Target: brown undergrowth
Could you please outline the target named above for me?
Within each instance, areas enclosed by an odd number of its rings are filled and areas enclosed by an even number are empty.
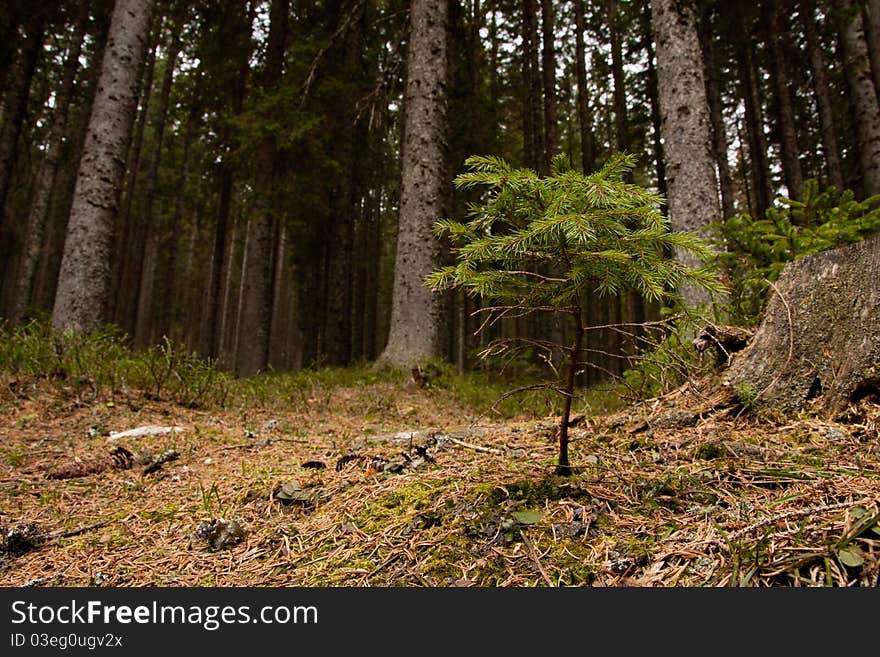
[[[276,403],[196,410],[130,393],[123,398],[88,389],[72,391],[48,380],[4,377],[0,384],[0,585],[7,586],[647,586],[877,586],[880,571],[880,407],[866,399],[837,422],[803,416],[783,422],[754,419],[734,408],[692,413],[655,401],[608,415],[588,416],[571,428],[573,477],[554,476],[555,418],[526,417],[469,424],[479,413],[444,392],[391,381],[322,388],[295,405]],[[98,463],[120,445],[131,453],[164,454],[173,449],[177,457],[146,469],[130,458],[97,473],[92,464],[78,476],[51,478],[47,475],[77,462]],[[176,427],[168,433],[114,438],[114,433],[146,425]],[[211,543],[205,540],[205,526],[224,520],[239,527]]]

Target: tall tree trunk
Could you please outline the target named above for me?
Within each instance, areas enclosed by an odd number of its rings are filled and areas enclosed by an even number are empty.
[[[692,2],[674,0],[652,0],[652,18],[657,52],[661,115],[669,197],[669,215],[673,230],[698,231],[722,217],[717,191],[709,112],[698,33],[698,16]],[[680,290],[690,306],[708,301],[708,296],[694,288]],[[691,255],[679,252],[675,257],[689,266],[700,264]]]
[[[852,102],[856,128],[863,193],[868,196],[880,193],[880,105],[878,105],[877,94],[873,83],[861,15],[854,0],[833,0],[839,18],[845,64],[846,79]]]
[[[581,163],[584,174],[588,175],[595,167],[595,143],[593,135],[593,118],[588,96],[587,81],[586,56],[584,34],[586,28],[584,0],[573,0],[574,8],[576,32],[576,67],[577,89],[577,108],[581,147]]]
[[[118,209],[119,194],[125,171],[125,160],[132,127],[137,96],[137,69],[142,58],[154,0],[116,0],[99,83],[77,180],[62,260],[52,322],[60,329],[91,333],[105,323],[110,282],[109,251],[112,244],[113,222]]]
[[[231,126],[224,124],[220,131],[221,157],[218,168],[216,217],[211,254],[207,277],[206,310],[204,314],[203,351],[216,359],[222,358],[227,315],[229,265],[232,261],[231,253],[234,248],[232,210],[234,190],[234,178],[233,165],[227,153],[236,149]],[[249,76],[252,47],[251,33],[255,14],[253,4],[242,16],[233,16],[229,34],[224,34],[224,40],[237,42],[237,48],[230,62],[235,72],[230,76],[227,95],[227,109],[235,118],[242,113]]]
[[[20,24],[25,13],[25,0],[10,0],[7,4],[5,12],[0,12],[0,90],[5,90],[7,86],[7,77],[13,65],[18,44]],[[4,93],[0,91],[0,101]]]
[[[27,226],[12,316],[14,322],[21,322],[25,317],[26,311],[33,298],[34,282],[41,251],[44,245],[44,238],[51,196],[57,177],[60,161],[60,153],[68,127],[68,117],[73,89],[79,67],[79,60],[85,35],[88,4],[82,0],[77,18],[69,39],[68,47],[63,66],[62,77],[56,95],[53,113],[43,161],[34,188],[33,198],[27,221]]]
[[[835,124],[823,53],[817,33],[815,11],[815,0],[800,0],[800,14],[812,75],[812,83],[818,111],[822,144],[830,183],[839,190],[843,190],[845,186],[838,139]]]
[[[413,0],[411,8],[401,161],[401,182],[399,224],[389,339],[378,362],[401,368],[411,367],[419,361],[440,355],[442,308],[441,299],[423,284],[424,278],[439,264],[438,244],[432,234],[433,222],[444,215],[447,79],[447,38],[448,0]]]
[[[713,149],[717,165],[723,218],[732,217],[735,213],[732,177],[728,157],[728,146],[718,74],[718,65],[714,42],[714,32],[712,28],[711,6],[707,4],[702,8],[700,26],[700,38],[707,95],[709,105],[713,139]]]
[[[740,79],[745,108],[745,113],[754,203],[754,216],[763,217],[771,203],[772,193],[769,180],[769,165],[767,159],[768,147],[764,130],[764,124],[760,91],[753,59],[751,43],[742,43],[739,47],[739,55],[738,59]],[[743,22],[742,27],[746,29]]]
[[[781,14],[784,9],[780,0],[772,0],[768,20],[765,24],[767,28],[767,39],[770,49],[769,67],[774,86],[778,121],[778,132],[781,149],[783,174],[789,198],[799,200],[803,199],[803,174],[799,157],[796,127],[796,119],[790,92],[791,81],[787,64],[789,47],[786,31],[782,30],[783,18]]]
[[[542,94],[539,59],[539,39],[535,0],[523,0],[522,7],[523,68],[524,130],[524,155],[526,166],[541,170],[544,160],[545,146],[543,138],[544,133],[542,116],[541,99]]]
[[[37,307],[51,311],[54,304],[67,227],[74,195],[78,165],[81,160],[101,70],[108,37],[112,7],[105,6],[102,10],[93,14],[93,24],[89,31],[87,62],[76,85],[76,101],[62,152],[63,160],[59,169],[55,188],[52,192],[46,236],[46,246],[43,250],[35,284],[34,294]]]
[[[880,0],[866,0],[862,6],[862,13],[865,26],[866,38],[869,51],[872,74],[875,88],[880,96]]]
[[[111,258],[111,286],[109,316],[130,335],[134,335],[136,324],[136,297],[138,289],[135,284],[135,271],[141,267],[141,250],[137,246],[143,242],[144,222],[143,217],[134,218],[132,211],[142,160],[144,133],[151,104],[155,65],[164,16],[160,15],[154,17],[149,39],[149,50],[139,69],[140,92],[138,99],[139,110],[135,123],[134,133],[129,148],[126,181],[123,187],[120,209],[116,221],[115,244]]]
[[[45,21],[45,12],[37,10],[27,20],[25,28],[25,37],[19,55],[12,82],[4,97],[4,106],[2,126],[0,130],[0,229],[9,228],[5,211],[5,207],[23,123],[26,115],[31,86],[38,59],[42,51]]]
[[[543,169],[549,172],[551,159],[557,154],[559,146],[557,108],[556,74],[557,60],[555,52],[555,20],[552,0],[541,0],[543,49],[542,50],[542,75],[544,98],[544,119],[545,151]]]
[[[248,221],[242,279],[242,290],[238,332],[239,340],[236,352],[236,372],[241,376],[249,376],[266,369],[268,363],[272,320],[276,225],[278,221],[278,183],[279,167],[276,144],[273,137],[265,137],[261,143],[258,167],[259,177],[256,182],[255,205],[252,218]],[[262,82],[263,91],[272,93],[281,80],[288,33],[289,0],[272,0],[266,61]]]
[[[135,259],[139,264],[135,269],[133,281],[137,297],[134,339],[136,345],[144,346],[160,336],[151,335],[150,328],[155,325],[152,314],[153,289],[162,221],[154,215],[153,210],[159,176],[165,128],[167,122],[170,96],[178,54],[181,48],[180,25],[176,23],[171,26],[172,33],[165,60],[165,67],[153,131],[153,143],[149,168],[145,185],[143,205],[141,214],[145,229],[145,238],[141,250]]]
[[[619,151],[628,151],[630,147],[630,142],[627,106],[626,88],[622,47],[622,36],[620,26],[619,9],[617,0],[606,0],[606,14],[609,31],[612,60],[611,64],[614,83],[613,97],[615,148]]]
[[[666,170],[662,136],[662,123],[659,96],[659,89],[656,65],[656,55],[650,25],[650,13],[649,22],[645,42],[648,72],[647,81],[648,93],[650,101],[650,110],[652,130],[652,144],[656,170],[658,191],[665,198],[668,192],[666,181]]]

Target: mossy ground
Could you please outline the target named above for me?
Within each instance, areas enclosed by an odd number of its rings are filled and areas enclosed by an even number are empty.
[[[595,410],[571,430],[574,476],[555,477],[554,409],[539,399],[471,424],[491,403],[488,385],[447,373],[445,382],[422,388],[402,375],[358,368],[292,377],[266,376],[233,389],[226,405],[186,406],[149,392],[0,372],[0,530],[36,523],[46,540],[19,554],[0,555],[0,586],[589,586],[874,585],[880,575],[880,437],[877,406],[865,401],[845,423],[802,416],[777,425],[723,412],[680,428],[643,421],[655,412],[650,405],[632,406],[607,415]],[[113,444],[107,434],[144,425],[177,426],[171,434],[119,440],[131,451],[177,450],[179,458],[146,475],[137,467],[66,479],[49,479],[46,475],[62,463],[104,455]],[[235,519],[247,530],[243,541],[214,551],[194,534],[198,524],[218,518]],[[279,498],[280,488],[294,483],[295,500]],[[466,392],[481,387],[479,399]]]

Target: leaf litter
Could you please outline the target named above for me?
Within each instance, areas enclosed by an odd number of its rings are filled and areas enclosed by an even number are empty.
[[[438,390],[396,388],[386,384],[334,389],[326,412],[277,406],[197,410],[149,399],[130,405],[99,397],[88,404],[74,403],[47,381],[34,382],[29,396],[0,394],[0,586],[513,586],[877,586],[880,578],[880,407],[863,399],[835,422],[807,416],[776,423],[709,407],[691,416],[649,404],[634,405],[615,415],[586,417],[571,429],[573,477],[554,476],[554,418],[526,418],[468,426],[469,411]],[[87,468],[72,477],[47,477],[69,465],[130,458],[110,455],[97,424],[121,431],[138,426],[175,426],[176,431],[138,436],[139,449],[154,456],[176,454],[156,468]],[[383,407],[417,410],[368,420],[367,407],[384,395]]]

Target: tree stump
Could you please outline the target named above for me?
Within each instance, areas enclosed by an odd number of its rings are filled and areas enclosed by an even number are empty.
[[[801,258],[789,264],[774,287],[762,321],[752,341],[746,349],[735,355],[725,380],[745,406],[785,415],[796,414],[809,405],[823,415],[832,416],[843,412],[849,404],[880,393],[880,236],[858,243]]]

